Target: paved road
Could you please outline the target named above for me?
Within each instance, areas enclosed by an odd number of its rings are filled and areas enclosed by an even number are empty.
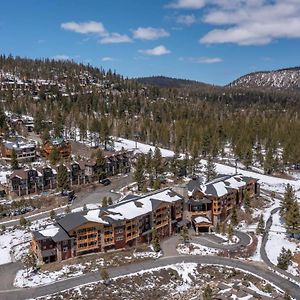
[[[120,198],[119,194],[115,192],[110,191],[117,191],[123,187],[131,183],[133,179],[132,178],[132,174],[128,174],[124,176],[115,177],[111,178],[112,183],[107,186],[103,186],[100,184],[96,189],[92,190],[82,191],[77,194],[77,197],[71,206],[72,209],[83,206],[85,204],[90,204],[88,203],[96,204],[100,204],[103,197],[111,197],[115,201]],[[49,211],[45,212],[39,213],[29,216],[23,215],[27,219],[32,221],[48,217],[49,215]],[[10,226],[19,225],[19,216],[15,217],[8,221],[0,222],[0,225]],[[57,215],[63,213],[65,208],[56,208],[55,210]]]
[[[271,282],[283,290],[289,290],[291,296],[296,299],[300,299],[300,287],[269,270],[251,263],[223,257],[213,256],[179,256],[174,257],[166,257],[152,261],[147,261],[108,269],[111,278],[112,278],[129,274],[144,270],[180,263],[195,263],[211,265],[217,265],[239,269],[253,274]],[[0,300],[18,300],[39,297],[72,288],[83,284],[95,282],[100,279],[98,272],[91,272],[79,277],[71,278],[63,281],[59,281],[52,284],[40,287],[16,290],[8,291],[0,291]]]
[[[193,236],[192,238],[192,242],[195,241],[200,244],[207,247],[225,250],[235,250],[243,248],[250,244],[251,240],[251,237],[247,234],[243,232],[237,231],[233,233],[238,237],[239,241],[236,244],[228,245],[216,242],[211,236],[210,238],[210,234],[205,234],[197,236]]]

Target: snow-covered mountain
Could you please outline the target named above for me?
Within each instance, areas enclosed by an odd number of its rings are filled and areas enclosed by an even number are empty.
[[[300,90],[300,67],[293,68],[283,69],[271,71],[264,71],[260,72],[250,73],[241,77],[229,84],[229,86],[243,87],[250,88],[264,88],[287,89],[291,89],[295,90],[296,89]]]

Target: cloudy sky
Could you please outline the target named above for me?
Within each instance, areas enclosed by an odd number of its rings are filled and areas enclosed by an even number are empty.
[[[0,53],[36,58],[47,57],[59,59],[72,59],[106,69],[110,68],[128,77],[160,75],[190,79],[216,84],[225,84],[246,73],[255,71],[300,66],[300,0],[131,0],[14,0],[1,2],[0,19]]]

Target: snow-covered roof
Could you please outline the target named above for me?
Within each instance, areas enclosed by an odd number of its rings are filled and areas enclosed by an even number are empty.
[[[94,209],[96,210],[92,210],[88,211],[86,215],[84,215],[84,218],[88,221],[99,223],[106,224],[110,224],[106,221],[104,221],[100,216],[99,218],[100,210],[101,209]]]
[[[54,237],[58,232],[60,228],[58,226],[54,225],[50,225],[48,226],[44,229],[38,232],[41,234],[45,237]]]
[[[203,216],[199,216],[195,218],[194,221],[196,224],[201,223],[211,223],[211,220],[208,218]]]

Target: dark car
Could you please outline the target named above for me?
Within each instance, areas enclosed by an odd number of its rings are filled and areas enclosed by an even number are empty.
[[[99,180],[99,183],[105,186],[107,186],[111,184],[111,181],[107,178]]]

